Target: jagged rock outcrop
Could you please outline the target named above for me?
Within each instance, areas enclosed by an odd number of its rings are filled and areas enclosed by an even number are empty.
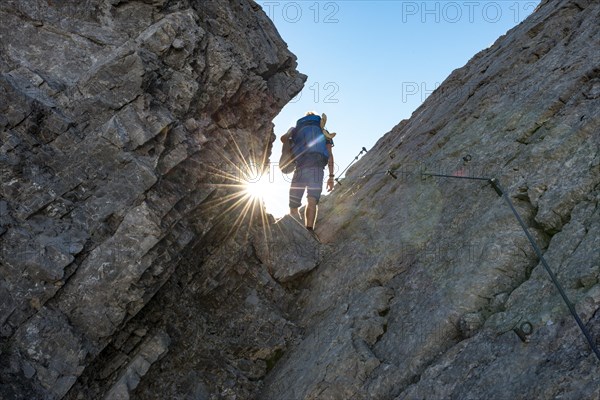
[[[273,278],[282,283],[286,283],[294,281],[312,271],[320,262],[320,247],[314,237],[306,231],[303,224],[298,222],[289,215],[287,215],[271,225],[264,235],[264,240],[258,241],[255,245],[257,255],[268,269]]]
[[[251,0],[234,1],[100,0],[81,2],[8,0],[0,4],[0,308],[0,397],[7,399],[81,398],[127,398],[154,363],[182,344],[179,330],[148,316],[152,310],[172,316],[158,304],[188,289],[177,286],[187,272],[191,275],[185,285],[200,285],[193,276],[220,278],[221,260],[215,259],[214,271],[203,262],[216,256],[207,251],[226,239],[235,221],[250,236],[250,213],[237,219],[245,204],[234,205],[238,189],[226,185],[240,185],[245,163],[261,163],[268,157],[273,136],[272,118],[302,87],[305,77],[295,70],[296,61],[261,8]],[[266,359],[283,345],[258,339],[264,350],[256,359]],[[251,376],[260,376],[263,367],[243,365],[236,366]],[[284,321],[254,321],[248,326],[278,325],[287,326]],[[193,326],[204,329],[200,309]],[[191,311],[182,306],[176,318]],[[148,325],[140,326],[142,318],[152,318]],[[222,257],[235,256],[220,248]]]
[[[545,398],[594,399],[600,397],[599,364],[508,207],[487,182],[426,177],[421,172],[498,178],[526,222],[598,345],[600,341],[600,55],[600,3],[593,1],[544,1],[535,13],[451,75],[410,118],[389,131],[350,171],[343,184],[321,205],[319,236],[330,246],[317,270],[303,281],[297,324],[305,330],[301,339],[268,376],[261,399],[519,399]],[[513,329],[522,327],[528,334],[523,342]],[[386,171],[391,169],[398,179],[393,179]]]

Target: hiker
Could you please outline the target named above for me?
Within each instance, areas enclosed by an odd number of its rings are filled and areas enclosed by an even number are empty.
[[[327,190],[332,192],[334,185],[334,160],[332,150],[334,144],[332,139],[335,133],[330,133],[324,128],[327,118],[324,113],[321,118],[313,112],[307,112],[305,116],[297,121],[296,127],[287,132],[288,138],[283,140],[290,140],[295,166],[294,172],[289,193],[289,199],[290,215],[302,221],[299,210],[304,192],[307,191],[307,203],[304,221],[306,229],[313,231],[317,216],[317,208],[323,187],[324,167],[328,166],[329,176],[327,182]]]

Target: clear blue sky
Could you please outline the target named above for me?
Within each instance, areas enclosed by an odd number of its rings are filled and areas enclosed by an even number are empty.
[[[286,106],[274,121],[277,138],[270,161],[277,162],[280,154],[279,137],[308,110],[328,114],[328,129],[337,133],[334,152],[338,172],[344,169],[364,146],[368,149],[381,137],[403,119],[409,118],[412,113],[454,69],[462,67],[478,52],[492,45],[497,39],[526,18],[539,4],[541,0],[467,1],[378,1],[356,0],[334,1],[256,1],[272,20],[289,48],[298,58],[298,69],[309,77],[300,95]],[[273,179],[278,186],[276,204],[284,204],[277,212],[266,197],[267,209],[281,215],[287,206],[285,182],[275,168]]]

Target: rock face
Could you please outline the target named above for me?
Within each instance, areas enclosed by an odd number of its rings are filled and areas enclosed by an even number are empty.
[[[600,398],[600,361],[595,357],[508,207],[487,182],[426,177],[421,172],[498,178],[519,211],[596,342],[600,346],[600,51],[600,3],[592,1],[545,1],[533,15],[452,74],[411,117],[391,130],[351,169],[344,183],[321,205],[319,237],[332,245],[317,270],[304,280],[304,290],[298,301],[303,310],[296,323],[304,329],[303,338],[268,375],[261,399],[520,399],[544,398],[595,399]],[[514,329],[528,332],[523,342]],[[384,173],[392,169],[398,180]]]
[[[207,251],[227,239],[232,226],[250,226],[250,213],[236,221],[246,203],[234,204],[240,183],[246,163],[261,163],[268,158],[273,135],[272,118],[302,87],[305,77],[295,70],[296,61],[262,10],[252,1],[95,0],[80,2],[8,0],[0,5],[0,308],[0,397],[4,399],[79,398],[86,393],[96,398],[126,398],[155,363],[180,345],[180,331],[165,322],[173,311],[157,304],[189,290],[178,286],[183,281],[199,289],[204,281],[207,293],[216,288],[223,267],[246,271],[233,261],[246,258],[247,245]],[[263,352],[255,359],[269,359],[285,339],[256,339]],[[235,367],[254,377],[267,367],[241,363]],[[207,330],[200,309],[194,334]],[[213,252],[232,259],[229,264],[216,260],[208,267]],[[190,310],[181,306],[177,316],[184,325]],[[268,320],[268,325],[273,332],[287,323]],[[165,314],[161,321],[145,309]],[[201,380],[192,379],[197,388],[201,392]],[[269,282],[267,273],[256,277]]]
[[[239,189],[244,164],[265,161],[273,138],[271,118],[301,89],[305,77],[295,71],[295,60],[261,9],[253,1],[138,1],[98,0],[81,3],[4,1],[0,7],[0,112],[0,397],[8,399],[464,399],[599,398],[599,365],[508,207],[487,182],[422,176],[422,172],[498,178],[519,211],[591,333],[600,346],[600,56],[599,3],[582,0],[545,1],[533,15],[449,77],[412,116],[389,132],[350,171],[342,186],[322,201],[318,231],[321,245],[289,217],[276,222]]]

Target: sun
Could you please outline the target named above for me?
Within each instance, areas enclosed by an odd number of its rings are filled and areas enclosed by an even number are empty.
[[[250,166],[245,174],[244,185],[244,194],[251,202],[261,202],[265,207],[267,212],[277,218],[281,217],[287,213],[287,195],[289,183],[282,174],[278,174],[275,168],[271,167],[264,171],[254,167]]]
[[[215,165],[207,165],[208,172],[212,178],[212,182],[206,184],[212,188],[210,198],[203,205],[200,211],[216,210],[215,224],[223,223],[230,227],[227,235],[235,235],[244,231],[246,235],[255,234],[257,228],[262,231],[266,241],[271,236],[271,224],[289,212],[288,203],[290,182],[289,177],[280,171],[277,163],[271,163],[267,157],[269,149],[258,150],[252,147],[243,151],[232,132],[228,131],[229,137],[228,145],[223,148],[230,150],[226,152],[219,147],[215,148],[217,155],[221,158],[221,162]]]
[[[269,177],[267,173],[263,175],[258,177],[258,178],[247,180],[245,184],[245,191],[247,195],[254,199],[258,199],[263,200],[273,195],[274,185],[273,183],[269,182]]]

